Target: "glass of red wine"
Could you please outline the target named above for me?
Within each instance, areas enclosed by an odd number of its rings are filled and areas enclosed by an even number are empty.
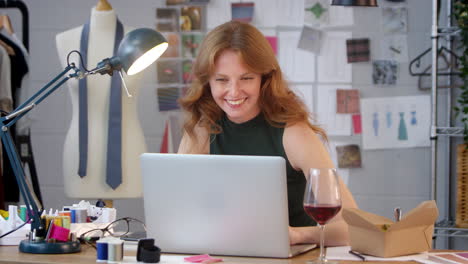
[[[320,254],[318,259],[311,263],[317,264],[332,263],[325,258],[324,251],[324,232],[325,224],[339,212],[341,208],[341,200],[339,186],[338,176],[336,169],[328,168],[311,168],[309,171],[309,175],[305,189],[303,205],[305,211],[309,217],[316,221],[320,229]]]

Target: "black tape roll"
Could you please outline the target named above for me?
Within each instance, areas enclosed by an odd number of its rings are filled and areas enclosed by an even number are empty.
[[[137,254],[137,261],[140,261],[146,263],[158,263],[160,260],[161,249],[158,247],[154,245],[154,239],[140,239],[138,243]]]

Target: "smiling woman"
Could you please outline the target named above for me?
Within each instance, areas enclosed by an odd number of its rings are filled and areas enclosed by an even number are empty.
[[[326,139],[325,131],[310,122],[310,114],[301,100],[289,88],[283,76],[275,55],[269,43],[260,31],[250,24],[235,21],[231,21],[217,27],[206,36],[201,46],[193,67],[194,80],[185,97],[179,101],[187,116],[184,126],[184,133],[178,153],[280,156],[286,160],[290,234],[290,243],[319,243],[319,232],[315,222],[307,216],[302,205],[307,174],[310,168],[334,168],[331,160],[320,139]],[[348,242],[347,226],[339,213],[327,226],[327,245],[342,245]],[[340,179],[343,207],[356,207],[354,200],[347,188]]]
[[[260,93],[261,77],[261,73],[250,72],[243,63],[242,59],[234,50],[224,50],[216,60],[214,73],[210,79],[209,82],[213,98],[217,104],[226,114],[229,119],[236,123],[242,123],[251,120],[260,113],[260,108],[258,102]]]

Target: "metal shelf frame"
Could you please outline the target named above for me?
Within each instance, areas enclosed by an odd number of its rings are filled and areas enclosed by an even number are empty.
[[[463,137],[463,135],[464,129],[461,127],[437,127],[436,130],[436,134],[442,136],[448,136]]]
[[[452,7],[452,0],[447,0],[447,11],[448,19],[446,28],[438,28],[438,0],[432,0],[432,26],[431,30],[432,48],[431,84],[431,127],[430,131],[431,141],[431,199],[436,200],[437,198],[437,136],[462,137],[464,130],[462,127],[437,127],[437,93],[438,61],[439,35],[447,38],[449,49],[452,44],[452,37],[461,31],[456,27],[453,27],[451,23]],[[468,238],[468,228],[457,228],[453,221],[446,220],[436,223],[434,230],[434,238],[441,237],[449,237]],[[451,120],[451,111],[452,105],[448,103],[447,120]],[[453,97],[452,94],[449,90],[449,98]]]
[[[453,221],[444,220],[436,224],[434,231],[434,236],[437,237],[451,237],[468,238],[468,229],[466,228],[458,228],[453,226],[455,226]]]

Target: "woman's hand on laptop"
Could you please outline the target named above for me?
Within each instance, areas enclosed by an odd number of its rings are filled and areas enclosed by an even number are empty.
[[[290,245],[293,245],[298,244],[302,242],[301,236],[301,232],[300,231],[297,227],[293,227],[289,226],[289,235]]]
[[[325,242],[325,246],[342,246],[349,245],[349,237],[347,225],[340,215],[337,219],[333,219],[327,224],[327,228],[325,228],[326,238]],[[290,245],[301,244],[320,244],[320,235],[318,226],[294,227],[288,226]]]

